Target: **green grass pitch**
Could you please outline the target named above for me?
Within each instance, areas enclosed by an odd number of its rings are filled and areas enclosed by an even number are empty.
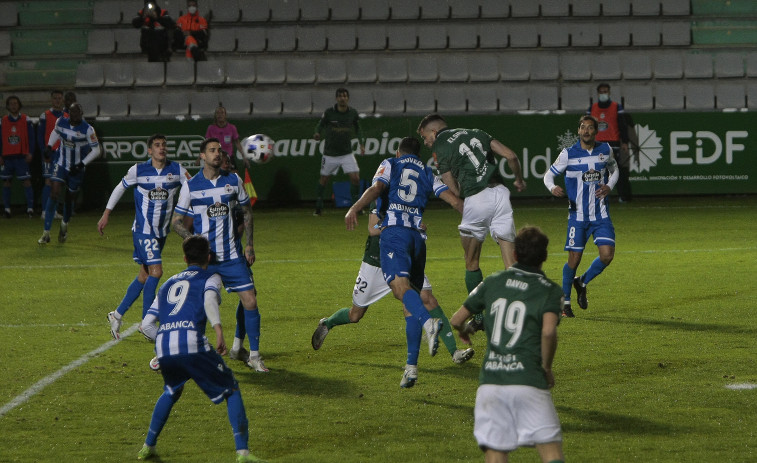
[[[757,383],[757,283],[757,196],[689,198],[640,198],[630,204],[613,204],[611,211],[617,234],[616,257],[608,269],[588,286],[589,310],[574,308],[577,318],[561,320],[553,395],[563,427],[566,460],[576,462],[745,462],[757,459],[757,389],[747,389]],[[454,365],[442,347],[434,359],[421,349],[418,384],[408,391],[398,388],[405,359],[404,323],[400,303],[389,296],[372,306],[360,324],[334,328],[319,352],[312,351],[309,339],[319,319],[351,304],[351,291],[363,252],[366,218],[360,217],[360,231],[345,231],[342,210],[326,210],[323,217],[312,217],[309,209],[277,210],[255,208],[255,274],[262,317],[261,350],[271,373],[258,375],[234,360],[229,362],[240,383],[250,424],[250,448],[254,454],[276,462],[475,462],[484,460],[472,436],[472,410],[484,344],[480,335],[473,340],[477,355],[467,365]],[[66,245],[56,243],[58,221],[54,224],[52,244],[37,246],[42,221],[17,218],[0,221],[0,360],[2,380],[0,392],[0,460],[4,462],[118,462],[135,460],[162,386],[161,376],[147,369],[153,348],[137,333],[73,366],[111,340],[105,314],[115,308],[138,269],[131,259],[131,205],[123,203],[114,212],[104,238],[96,233],[99,211],[83,212],[73,217]],[[234,445],[224,406],[215,406],[191,383],[174,409],[157,445],[161,462],[234,462]],[[448,317],[460,306],[465,296],[462,252],[456,231],[459,215],[436,200],[424,217],[429,227],[427,274]],[[551,238],[545,273],[559,283],[566,254],[563,250],[567,213],[565,200],[514,200],[516,226],[539,225]],[[164,256],[164,278],[183,269],[179,238],[174,234],[168,240]],[[233,337],[236,296],[224,294],[221,309],[227,342]],[[485,275],[502,268],[497,247],[488,240],[483,249],[482,268]],[[521,449],[510,455],[513,462],[538,462],[534,450]],[[139,322],[141,298],[125,317],[124,330]],[[579,270],[583,272],[597,253],[590,244]],[[70,370],[55,379],[49,376],[68,366]],[[41,380],[49,385],[30,391]]]

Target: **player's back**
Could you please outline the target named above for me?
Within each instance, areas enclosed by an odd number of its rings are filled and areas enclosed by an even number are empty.
[[[446,188],[434,175],[431,169],[424,164],[416,155],[405,155],[399,158],[391,158],[384,161],[388,168],[380,172],[378,179],[388,185],[388,203],[385,217],[383,222],[383,226],[393,226],[397,225],[406,227],[419,229],[423,214],[430,195]]]
[[[493,162],[493,156],[489,153],[492,137],[487,133],[478,129],[460,129],[447,129],[439,132],[433,148],[438,160],[440,173],[450,172],[460,185],[461,198],[472,196],[487,187],[492,177],[497,175],[497,164]]]

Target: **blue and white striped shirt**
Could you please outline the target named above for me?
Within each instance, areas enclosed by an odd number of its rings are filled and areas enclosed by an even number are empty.
[[[83,161],[88,154],[96,150],[99,155],[100,148],[99,142],[93,127],[84,120],[77,125],[72,127],[69,117],[62,117],[57,120],[54,131],[52,132],[48,141],[48,145],[53,146],[57,140],[61,140],[58,149],[55,164],[59,165],[68,170],[73,166]]]
[[[133,165],[122,179],[121,184],[125,189],[134,186],[135,220],[133,224],[132,231],[161,238],[167,236],[170,231],[171,214],[181,185],[187,181],[189,176],[185,168],[176,162],[168,161],[163,169],[159,171],[153,166],[151,159],[141,163]]]

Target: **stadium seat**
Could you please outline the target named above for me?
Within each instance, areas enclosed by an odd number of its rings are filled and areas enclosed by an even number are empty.
[[[500,76],[498,64],[498,58],[497,54],[490,54],[473,53],[466,55],[467,65],[470,80],[473,82],[494,82],[499,81]]]
[[[683,57],[678,53],[665,53],[656,55],[651,59],[653,60],[654,76],[657,79],[679,79],[683,77]]]
[[[371,91],[363,89],[359,90],[355,90],[354,92],[350,92],[350,105],[354,108],[360,113],[374,113],[374,99]],[[336,102],[332,98],[332,103]]]
[[[421,20],[441,20],[448,19],[450,15],[450,8],[447,1],[429,0],[410,0],[413,1],[417,1],[420,7]]]
[[[388,48],[391,50],[412,50],[418,47],[418,38],[416,34],[416,29],[415,25],[401,24],[387,24],[386,34],[388,38]]]
[[[572,53],[570,54],[561,54],[560,59],[560,74],[565,81],[586,81],[590,80],[592,75],[591,70],[591,55],[587,53],[585,54]]]
[[[277,91],[262,92],[258,91],[253,93],[252,98],[252,114],[257,116],[264,115],[279,115],[282,110],[282,105],[280,96]]]
[[[747,86],[747,104],[749,109],[757,109],[757,83],[748,83]]]
[[[405,110],[408,115],[426,115],[436,111],[436,100],[434,90],[430,88],[420,88],[416,89],[408,90],[405,93],[405,99],[406,105]]]
[[[497,19],[508,18],[510,15],[510,7],[509,2],[498,0],[480,0],[480,17],[483,19]]]
[[[232,60],[227,60],[225,66],[227,75],[226,80],[226,84],[237,85],[248,85],[255,82],[255,65],[253,59],[234,59]]]
[[[268,4],[268,0],[239,0],[239,5],[241,12],[241,22],[267,22],[271,17],[271,12]]]
[[[686,16],[691,14],[691,7],[690,0],[665,0],[661,2],[662,4],[662,12],[663,16]]]
[[[355,21],[359,19],[360,12],[359,3],[354,0],[329,0],[329,4],[331,12],[331,21]]]
[[[96,29],[89,31],[87,37],[87,54],[104,55],[115,53],[116,45],[113,31],[109,29]]]
[[[285,59],[263,58],[258,58],[255,63],[256,67],[256,80],[258,84],[280,84],[285,82],[286,76]]]
[[[685,88],[686,104],[686,109],[705,110],[711,110],[715,108],[714,99],[714,92],[713,85],[709,83],[701,84],[695,83],[697,84],[687,84]]]
[[[435,82],[438,80],[437,57],[433,55],[425,56],[420,56],[410,55],[407,60],[408,64],[408,80],[411,82]]]
[[[385,21],[389,19],[390,15],[390,8],[387,0],[360,0],[359,2],[361,14],[360,19],[363,21]]]
[[[10,35],[7,31],[0,31],[0,56],[10,56],[12,51]]]
[[[311,92],[311,97],[312,101],[313,109],[312,113],[320,115],[328,108],[335,106],[335,91],[330,89],[328,90],[316,90]]]
[[[625,17],[630,15],[630,0],[602,0],[602,10],[604,16],[620,16]]]
[[[679,111],[684,109],[684,95],[683,86],[677,83],[667,83],[665,84],[657,84],[654,86],[655,98],[655,110],[674,110]]]
[[[134,83],[134,76],[133,67],[131,62],[116,62],[107,64],[103,67],[104,79],[104,87],[131,87]]]
[[[144,0],[124,0],[116,2],[120,8],[121,16],[121,20],[122,24],[128,24],[130,28],[132,20],[136,17],[138,12],[143,8],[144,4]]]
[[[600,2],[596,1],[592,2],[572,2],[572,15],[579,18],[586,17],[595,17],[600,16]]]
[[[81,105],[83,110],[83,114],[85,118],[95,118],[98,114],[98,107],[97,98],[96,94],[90,93],[85,93],[77,92],[77,102]]]
[[[438,68],[440,82],[466,82],[469,77],[467,62],[465,54],[459,53],[454,54],[445,54],[443,58],[443,65]]]
[[[510,47],[519,48],[534,48],[538,46],[539,42],[539,30],[535,23],[519,23],[521,22],[508,25],[509,33],[509,43]]]
[[[219,104],[219,100],[218,93],[214,91],[210,92],[200,92],[196,91],[190,93],[190,113],[193,115],[208,117],[212,117]]]
[[[288,22],[297,21],[300,16],[299,2],[295,0],[286,1],[278,0],[269,0],[268,5],[271,11],[271,15],[270,20],[273,22],[287,21]]]
[[[479,44],[480,48],[504,48],[508,47],[509,41],[508,30],[504,22],[500,21],[495,22],[487,22],[479,24]]]
[[[523,53],[505,53],[500,56],[498,68],[502,81],[524,81],[529,79],[530,75],[530,59],[528,55]]]
[[[467,109],[467,102],[465,92],[458,90],[460,89],[449,87],[441,87],[436,90],[437,111],[443,115],[448,113],[455,114],[459,114],[464,113]]]
[[[535,86],[533,85],[529,87],[529,109],[538,111],[553,110],[558,109],[558,90],[556,86]]]
[[[468,104],[468,112],[473,113],[489,113],[496,112],[499,107],[497,95],[497,88],[494,86],[468,86],[466,89],[466,93]]]
[[[560,68],[559,63],[559,55],[550,53],[550,54],[539,53],[533,55],[531,59],[530,70],[530,76],[531,80],[555,80],[559,78],[559,72]]]
[[[297,51],[316,51],[321,52],[325,50],[327,45],[326,34],[326,29],[322,26],[299,26],[296,31],[297,41]]]
[[[747,77],[757,77],[757,52],[750,52],[746,54],[745,63],[746,73]]]
[[[161,62],[143,62],[142,61],[134,63],[135,86],[162,86],[165,81],[165,64]]]
[[[371,51],[376,50],[385,50],[387,47],[387,41],[386,30],[385,25],[369,24],[367,25],[362,25],[357,28],[357,46],[359,50],[367,50]]]
[[[733,108],[746,108],[746,97],[745,88],[743,83],[719,83],[715,85],[716,106],[718,109]]]
[[[687,46],[691,45],[691,24],[688,20],[681,22],[666,22],[662,23],[662,44],[665,46]]]
[[[308,0],[306,1],[300,1],[300,12],[302,21],[316,21],[321,22],[329,20],[329,4],[328,0]]]
[[[92,23],[100,25],[118,25],[121,21],[121,13],[119,3],[118,1],[98,1],[94,3],[93,8]]]
[[[602,44],[603,47],[626,47],[630,45],[630,27],[627,22],[603,21],[599,26]]]
[[[568,112],[584,113],[590,105],[592,89],[590,86],[582,84],[565,85],[561,89],[561,102],[560,109],[564,110]]]
[[[344,83],[347,79],[347,70],[345,60],[340,58],[318,58],[315,63],[316,79],[319,84],[338,83]]]
[[[569,2],[562,0],[541,0],[541,15],[547,17],[565,17],[569,16]],[[579,2],[571,2],[574,4]]]
[[[315,63],[313,59],[303,58],[299,59],[286,60],[286,80],[287,84],[310,84],[314,82],[316,78],[315,73]]]
[[[229,116],[245,116],[250,114],[251,109],[249,92],[245,90],[223,90],[218,93],[219,104],[223,104],[226,109]]]
[[[555,23],[549,22],[541,22],[538,27],[539,35],[539,44],[543,47],[547,48],[552,47],[567,47],[570,43],[570,35],[568,25],[564,22],[559,22]]]
[[[414,20],[420,18],[420,7],[418,4],[417,0],[388,0],[391,13],[391,19],[394,20],[398,19],[409,20]]]
[[[632,0],[631,2],[632,14],[635,16],[659,16],[661,13],[661,9],[660,0]]]
[[[235,30],[237,52],[243,53],[248,52],[263,52],[266,48],[266,32],[264,28],[256,27],[237,27]]]
[[[397,115],[405,112],[405,99],[403,91],[401,88],[378,88],[374,91],[375,111],[376,114],[387,115]]]
[[[195,76],[194,63],[186,61],[171,61],[166,64],[166,85],[190,85],[194,84]]]
[[[329,51],[350,51],[356,49],[356,32],[354,26],[348,25],[332,25],[327,26],[327,38],[328,42],[327,46]]]
[[[623,89],[622,100],[624,108],[629,111],[651,111],[654,106],[653,94],[651,85],[640,85],[625,85]]]
[[[283,106],[282,114],[296,116],[306,116],[311,114],[313,109],[312,104],[311,94],[310,90],[289,90],[281,93],[282,106]]]
[[[119,54],[130,54],[141,53],[140,42],[140,29],[129,28],[131,29],[114,29],[114,39],[116,43],[116,52]]]
[[[200,61],[196,63],[196,79],[195,83],[198,85],[220,85],[224,83],[226,79],[226,73],[224,63],[223,61]]]
[[[535,0],[510,0],[510,6],[511,10],[510,13],[512,17],[539,17],[539,1]]]
[[[480,16],[480,6],[478,1],[462,0],[449,0],[450,10],[450,19],[478,19]]]
[[[567,24],[570,35],[571,43],[571,47],[598,47],[601,42],[599,27],[596,23],[574,23],[568,22]]]
[[[427,23],[422,23],[417,27],[418,45],[418,49],[423,50],[446,49],[448,40],[445,26],[441,23],[435,24],[431,24]]]
[[[158,92],[148,92],[140,91],[138,92],[129,92],[127,98],[129,103],[130,111],[129,113],[130,117],[155,117],[159,115],[159,109]]]
[[[650,58],[647,53],[632,53],[622,55],[621,60],[622,74],[623,78],[633,80],[650,79],[652,76],[652,68]]]
[[[103,86],[104,82],[104,72],[102,63],[83,63],[78,65],[76,75],[75,86],[78,88],[98,88]]]
[[[527,87],[510,85],[499,86],[497,90],[499,103],[499,110],[506,112],[513,112],[517,111],[528,110],[529,104]]]
[[[713,58],[708,52],[694,54],[692,53],[685,55],[684,62],[684,76],[687,78],[706,78],[704,79],[712,78],[714,74],[713,67]]]
[[[17,7],[16,2],[3,2],[3,13],[0,17],[0,27],[12,27],[18,25],[18,11]]]
[[[592,56],[592,78],[597,81],[608,80],[616,80],[621,78],[621,68],[619,56],[613,53],[614,54],[598,54]]]
[[[266,36],[267,42],[266,51],[271,52],[290,52],[295,50],[296,46],[296,28],[289,26],[275,26],[266,28]]]
[[[240,12],[238,0],[210,0],[211,20],[214,23],[230,23],[237,22],[240,17]]]
[[[453,23],[447,26],[448,46],[451,49],[474,49],[478,47],[478,27],[474,24],[457,24]]]
[[[661,46],[661,26],[659,22],[653,21],[631,21],[631,33],[633,46]]]
[[[349,60],[347,64],[347,80],[351,83],[371,83],[377,81],[377,71],[375,59],[371,57],[362,57],[360,58],[354,58]]]
[[[377,58],[377,69],[378,81],[384,83],[402,83],[406,82],[408,78],[407,63],[405,58],[401,57],[385,57],[387,56]]]
[[[189,100],[184,92],[160,92],[158,99],[160,106],[160,116],[172,117],[179,116],[186,116],[189,112]]]
[[[745,66],[742,54],[737,52],[723,52],[715,55],[715,73],[717,78],[733,78],[744,77],[745,73]]]
[[[233,28],[213,28],[210,33],[207,51],[213,53],[230,53],[236,50],[236,30]]]

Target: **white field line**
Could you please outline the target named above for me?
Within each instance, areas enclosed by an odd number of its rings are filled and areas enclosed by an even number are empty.
[[[120,341],[112,340],[89,352],[60,369],[54,373],[42,379],[22,393],[0,408],[0,418],[15,408],[21,405],[48,386],[70,371],[86,363],[92,358],[116,345]],[[138,330],[139,323],[133,325],[121,334],[121,338],[126,338]]]

